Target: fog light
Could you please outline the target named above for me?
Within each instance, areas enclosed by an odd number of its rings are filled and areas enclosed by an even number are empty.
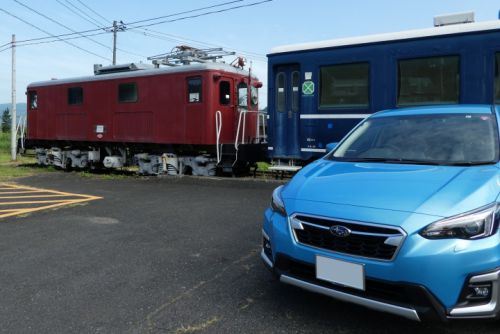
[[[480,297],[488,297],[490,293],[490,291],[489,287],[475,287],[473,288],[475,296]]]
[[[263,246],[264,252],[269,259],[272,260],[272,249],[270,241],[265,237],[263,237]]]
[[[482,300],[486,300],[490,299],[491,295],[491,290],[492,286],[491,283],[484,283],[480,284],[470,284],[469,287],[469,293],[467,297],[468,300],[473,301]]]

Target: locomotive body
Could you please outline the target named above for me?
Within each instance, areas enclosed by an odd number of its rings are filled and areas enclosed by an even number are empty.
[[[236,165],[237,151],[247,145],[258,145],[262,139],[257,132],[258,108],[257,88],[261,86],[260,82],[248,72],[223,63],[206,63],[165,68],[145,68],[143,64],[122,66],[96,67],[95,76],[33,83],[27,87],[28,109],[28,123],[27,146],[36,148],[39,163],[55,165],[64,168],[101,166],[108,167],[121,167],[133,164],[139,165],[139,172],[146,174],[157,174],[163,172],[190,173],[202,175],[214,175],[216,166],[228,169]],[[244,166],[253,161],[246,155],[247,160],[238,162]],[[168,161],[177,161],[167,169]]]

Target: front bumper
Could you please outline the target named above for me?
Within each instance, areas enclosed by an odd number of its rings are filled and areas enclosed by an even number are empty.
[[[261,257],[266,265],[282,282],[344,301],[353,303],[373,309],[398,315],[415,321],[426,320],[439,320],[477,318],[500,318],[500,273],[498,257],[498,247],[489,247],[497,241],[489,241],[485,250],[478,249],[456,251],[456,247],[441,247],[441,252],[434,252],[415,254],[416,243],[411,239],[420,237],[410,234],[405,246],[394,261],[384,262],[371,259],[362,259],[312,248],[296,243],[286,219],[268,210],[265,217],[263,232],[263,246]],[[363,263],[366,268],[366,290],[362,291],[327,282],[316,278],[315,258],[317,254],[350,262]],[[472,286],[482,286],[489,285],[490,292],[489,299],[481,301],[463,301]],[[479,258],[474,263],[470,260],[475,258]],[[449,265],[450,258],[454,260]]]

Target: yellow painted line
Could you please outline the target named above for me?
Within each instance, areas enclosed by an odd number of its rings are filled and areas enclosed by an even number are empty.
[[[55,190],[31,187],[14,184],[7,183],[0,184],[0,190],[10,190],[8,191],[0,191],[0,195],[8,195],[27,194],[29,195],[17,196],[0,196],[0,207],[1,206],[33,205],[48,204],[40,206],[33,206],[25,208],[10,208],[0,210],[0,218],[13,217],[11,216],[21,215],[38,211],[50,209],[80,203],[101,199],[103,198],[101,197],[83,194],[64,192]],[[2,202],[1,200],[7,200],[10,199],[20,199],[20,201],[10,202]],[[44,198],[56,198],[59,197],[70,197],[66,199],[60,199],[44,200]],[[24,201],[21,199],[37,199],[39,198],[42,200],[32,200]]]
[[[50,191],[42,190],[30,190],[28,191],[24,191],[4,192],[0,192],[0,194],[17,194],[34,193],[41,193],[48,192]]]
[[[36,195],[18,196],[0,196],[0,200],[3,199],[15,199],[32,198],[45,198],[64,197],[70,197],[70,196],[58,194],[54,194],[52,195]]]

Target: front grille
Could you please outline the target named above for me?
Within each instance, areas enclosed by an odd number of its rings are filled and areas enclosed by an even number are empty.
[[[374,226],[360,223],[339,221],[322,218],[297,215],[291,218],[293,228],[297,241],[302,244],[331,251],[357,256],[385,260],[391,260],[395,255],[405,235],[398,229],[388,227]],[[336,225],[345,227],[349,229],[351,233],[346,237],[335,236],[329,228]],[[389,238],[398,241],[387,243]]]

